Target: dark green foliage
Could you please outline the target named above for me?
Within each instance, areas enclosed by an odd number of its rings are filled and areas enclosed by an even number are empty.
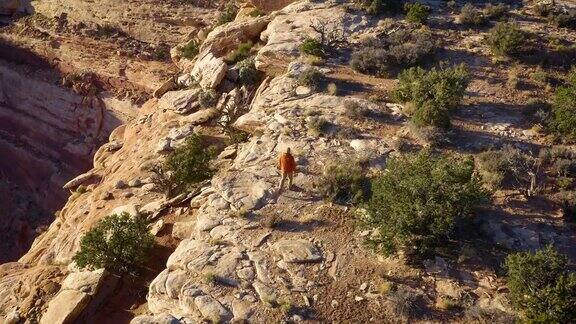
[[[428,71],[418,67],[411,68],[402,72],[399,76],[399,83],[395,90],[393,95],[396,100],[401,103],[410,103],[414,105],[415,109],[414,115],[412,120],[418,127],[427,126],[434,126],[444,128],[450,127],[450,112],[460,103],[469,82],[469,78],[467,70],[463,64],[452,68],[442,68],[438,69],[434,68]]]
[[[306,70],[302,72],[298,78],[298,84],[302,86],[306,86],[315,90],[319,88],[324,79],[324,75],[318,69],[314,68],[307,68]]]
[[[217,104],[218,98],[218,94],[213,90],[202,90],[198,95],[198,100],[201,107],[205,109],[213,107]]]
[[[256,69],[255,64],[254,57],[249,58],[245,59],[237,64],[238,71],[238,75],[240,84],[247,85],[253,85],[257,83],[260,78],[260,72]]]
[[[100,221],[82,237],[80,245],[80,250],[73,258],[78,267],[93,269],[105,268],[112,273],[119,274],[129,273],[134,274],[147,261],[150,251],[154,244],[154,237],[148,232],[146,220],[139,218],[131,218],[129,214],[125,213],[119,215],[112,215],[104,218]]]
[[[217,21],[217,25],[220,25],[233,21],[236,17],[238,10],[234,2],[235,1],[231,1],[226,4],[226,5],[220,13],[220,14]]]
[[[558,27],[568,28],[572,29],[576,29],[576,10],[570,10],[566,12],[558,12],[554,14],[549,16],[549,20]]]
[[[194,134],[186,139],[185,143],[179,147],[167,157],[163,168],[170,173],[169,179],[175,189],[180,191],[188,189],[191,186],[200,182],[211,178],[214,172],[210,165],[210,161],[215,155],[215,149],[206,145],[204,139],[199,135]]]
[[[417,2],[415,3],[409,3],[405,4],[404,8],[406,12],[406,17],[407,21],[418,24],[425,24],[431,11],[430,7]]]
[[[453,233],[457,223],[467,219],[474,209],[489,196],[482,187],[480,179],[474,175],[474,164],[472,159],[435,155],[426,150],[419,153],[391,158],[384,173],[372,182],[372,196],[366,205],[367,214],[363,221],[365,225],[378,230],[378,236],[369,242],[387,254],[402,249],[409,254],[423,255],[438,246]]]
[[[194,40],[191,40],[189,43],[184,46],[180,48],[180,50],[182,57],[186,58],[191,59],[195,58],[199,52],[199,47],[198,43]]]
[[[434,54],[436,46],[431,33],[423,30],[411,30],[401,29],[392,34],[386,40],[373,40],[364,47],[354,52],[351,59],[350,64],[353,69],[366,74],[381,75],[386,74],[394,68],[401,68],[413,66],[420,63],[426,58]]]
[[[507,273],[508,286],[510,290],[509,297],[514,306],[522,312],[527,323],[574,323],[576,319],[576,273],[569,271],[567,267],[568,259],[554,250],[550,245],[544,249],[535,253],[527,252],[520,252],[509,255],[506,259],[505,266]]]
[[[320,41],[313,38],[306,38],[299,47],[299,48],[302,53],[311,55],[323,58],[327,55],[326,54],[322,44]]]
[[[572,142],[576,140],[576,80],[571,80],[571,84],[557,88],[555,92],[551,118],[549,125],[550,129],[557,134],[563,137],[562,139],[568,142]],[[576,70],[574,70],[571,75],[570,79],[576,79]]]
[[[511,23],[499,22],[490,31],[486,37],[486,41],[494,54],[501,56],[508,56],[516,54],[520,51],[526,39],[526,33],[520,29],[516,23]]]
[[[239,62],[248,58],[251,56],[251,52],[253,45],[252,41],[248,41],[243,43],[239,44],[238,48],[227,55],[226,60],[229,63],[234,63]]]
[[[360,5],[368,14],[372,15],[376,15],[397,13],[401,11],[402,9],[403,0],[354,0],[354,2]]]
[[[349,203],[356,203],[364,199],[367,193],[368,184],[361,167],[358,162],[349,162],[345,163],[339,162],[330,164],[325,168],[320,185],[320,189],[323,195],[327,197],[334,202],[346,204]]]

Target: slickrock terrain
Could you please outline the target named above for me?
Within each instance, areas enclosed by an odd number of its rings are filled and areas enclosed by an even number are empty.
[[[482,41],[489,29],[471,30],[453,22],[457,16],[442,3],[427,3],[434,10],[427,27],[418,28],[441,46],[425,63],[428,68],[441,61],[467,64],[471,80],[462,103],[456,109],[447,139],[436,144],[415,131],[406,107],[391,100],[397,74],[365,75],[349,67],[351,53],[368,43],[367,38],[385,38],[408,25],[400,15],[382,19],[351,7],[348,1],[237,1],[238,13],[231,21],[214,26],[227,5],[205,1],[105,1],[32,1],[33,15],[10,19],[0,30],[0,175],[9,185],[0,187],[1,214],[0,233],[8,233],[0,246],[0,264],[0,316],[7,323],[175,323],[224,322],[277,323],[288,322],[511,322],[518,314],[511,302],[501,263],[508,251],[535,251],[549,244],[572,258],[576,257],[574,229],[562,217],[561,193],[574,200],[573,186],[559,192],[551,179],[541,187],[541,196],[529,198],[514,188],[495,190],[489,204],[479,209],[473,223],[475,235],[462,243],[451,239],[446,251],[414,263],[404,254],[381,255],[364,244],[378,229],[357,227],[364,206],[336,203],[323,196],[321,181],[330,165],[361,161],[362,171],[368,178],[381,175],[389,159],[430,145],[439,152],[471,155],[512,145],[534,156],[551,144],[550,138],[538,130],[522,108],[554,91],[529,79],[520,87],[508,88],[509,69],[527,75],[540,69],[529,63],[503,63],[491,59],[489,47]],[[147,220],[157,242],[140,277],[120,277],[104,269],[79,269],[72,259],[79,250],[82,237],[106,216],[124,213]],[[193,189],[167,198],[151,171],[194,134],[201,134],[219,149],[213,161],[214,175]],[[576,34],[523,15],[531,8],[529,3],[511,2],[511,12],[523,27],[574,46]],[[298,165],[293,188],[279,194],[278,155],[290,147]],[[319,61],[302,53],[302,45],[309,38],[334,37],[340,51]],[[258,82],[246,83],[242,65],[229,57],[249,43]],[[546,66],[550,78],[559,82],[576,57],[570,54]],[[312,68],[322,75],[326,88],[302,82]],[[231,141],[229,129],[247,133],[247,140]],[[0,1],[1,13],[19,11],[10,1]],[[186,57],[184,47],[197,44],[195,57]],[[361,117],[351,113],[350,107],[362,107]],[[31,201],[27,206],[18,201],[22,195]]]

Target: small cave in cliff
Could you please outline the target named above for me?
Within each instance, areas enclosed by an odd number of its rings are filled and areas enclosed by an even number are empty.
[[[106,141],[111,131],[125,121],[122,114],[115,113],[113,105],[119,100],[106,100],[107,93],[88,96],[62,84],[65,75],[47,59],[28,51],[0,41],[0,235],[3,239],[0,245],[0,263],[16,260],[29,249],[35,237],[54,220],[55,215],[64,205],[70,194],[63,186],[66,182],[91,168],[94,153]]]

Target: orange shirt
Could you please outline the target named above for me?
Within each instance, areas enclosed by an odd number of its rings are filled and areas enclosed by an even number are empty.
[[[295,171],[296,169],[296,164],[294,158],[291,154],[287,153],[284,153],[280,155],[279,162],[279,166],[280,170],[284,173],[291,173]]]

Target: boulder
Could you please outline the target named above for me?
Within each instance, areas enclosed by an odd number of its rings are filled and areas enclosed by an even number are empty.
[[[198,309],[204,318],[212,320],[217,322],[224,321],[230,318],[230,312],[219,303],[218,301],[211,297],[206,295],[202,295],[204,296],[199,296],[194,299],[195,304]]]
[[[192,70],[191,74],[203,89],[214,89],[220,84],[226,75],[228,67],[224,60],[216,57],[211,51],[206,51],[200,54]]]
[[[249,20],[237,21],[219,26],[209,33],[199,52],[210,51],[215,55],[221,57],[232,51],[237,49],[240,44],[249,41],[257,39],[262,31],[266,28],[271,18],[267,16],[255,18]]]
[[[156,98],[160,98],[169,91],[176,89],[177,85],[172,78],[171,78],[158,87],[153,93],[153,97]]]
[[[285,262],[294,263],[298,263],[313,262],[320,261],[322,258],[321,254],[314,244],[306,240],[300,239],[291,240],[287,239],[276,242],[272,247],[274,250],[281,254]]]
[[[171,315],[169,314],[163,313],[155,316],[147,315],[143,315],[135,317],[130,323],[133,324],[178,324],[182,323],[182,322]]]
[[[119,206],[113,209],[110,213],[110,215],[121,215],[122,213],[126,213],[132,217],[136,217],[140,215],[139,209],[137,205],[129,204],[127,205]]]
[[[82,174],[73,179],[66,183],[63,187],[65,189],[71,189],[77,187],[82,184],[86,182],[92,178],[95,175],[93,170],[90,171]]]
[[[61,290],[77,290],[90,295],[94,295],[95,294],[105,278],[108,273],[103,269],[97,269],[99,270],[89,271],[72,272],[63,280]]]
[[[200,91],[199,89],[189,89],[191,90],[171,91],[166,93],[158,102],[158,108],[160,109],[171,110],[179,114],[187,114],[191,112],[199,107],[199,103],[197,101],[198,95]]]
[[[46,313],[42,317],[39,324],[52,324],[73,323],[87,305],[90,299],[90,295],[86,293],[76,290],[61,290],[49,303]]]

